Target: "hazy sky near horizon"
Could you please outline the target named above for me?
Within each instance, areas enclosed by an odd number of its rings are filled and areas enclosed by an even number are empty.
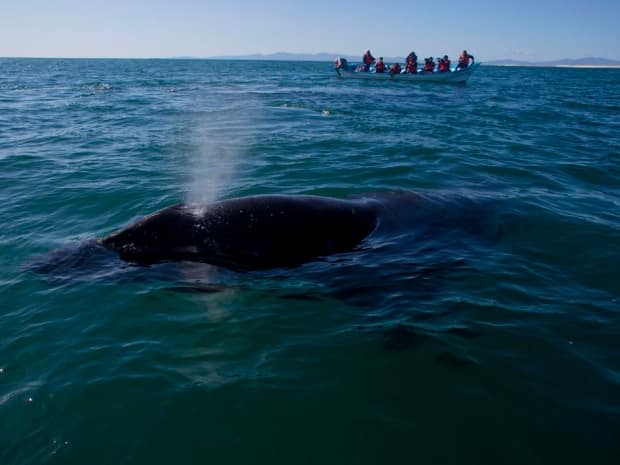
[[[445,54],[455,55],[465,47],[480,60],[507,58],[536,61],[563,58],[591,56],[620,59],[620,36],[617,25],[620,14],[620,0],[477,0],[409,1],[265,0],[261,1],[185,0],[168,1],[158,0],[54,0],[0,0],[0,56],[57,57],[154,57],[193,56],[197,57],[282,52],[310,53],[323,52],[359,55],[368,47],[376,55],[403,56],[413,49],[421,56]]]

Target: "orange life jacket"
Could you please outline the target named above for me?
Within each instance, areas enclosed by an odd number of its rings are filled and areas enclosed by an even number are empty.
[[[434,63],[434,62],[429,61],[425,63],[424,67],[424,71],[430,72],[434,71],[435,64]]]
[[[391,67],[390,72],[390,74],[399,74],[401,71],[401,67],[398,63],[394,63]]]
[[[374,60],[374,58],[371,54],[367,53],[368,54],[364,54],[363,59],[364,64],[367,65],[371,65]]]
[[[406,69],[407,73],[416,74],[417,72],[417,62],[413,61],[408,61],[406,67]]]
[[[469,55],[464,55],[462,53],[459,59],[459,65],[465,66],[469,66],[470,60]]]
[[[380,61],[381,62],[377,62],[375,66],[375,71],[378,72],[385,72],[386,67],[384,62]]]

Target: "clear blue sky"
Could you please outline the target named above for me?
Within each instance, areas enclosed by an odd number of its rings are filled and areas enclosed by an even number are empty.
[[[620,59],[620,0],[470,0],[402,1],[274,0],[251,1],[219,0],[2,0],[0,4],[0,56],[77,57],[128,57],[211,56],[279,52],[327,52],[360,55],[365,48],[371,48],[375,55],[402,56],[414,49],[421,56],[444,54],[454,55],[465,47],[480,60],[507,58],[538,60],[590,56]]]

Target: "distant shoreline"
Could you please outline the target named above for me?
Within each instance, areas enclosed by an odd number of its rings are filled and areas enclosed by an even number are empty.
[[[570,65],[564,64],[552,65],[522,64],[513,64],[481,63],[486,66],[509,67],[524,67],[547,68],[566,68],[601,69],[620,69],[620,65],[604,65],[588,64]]]

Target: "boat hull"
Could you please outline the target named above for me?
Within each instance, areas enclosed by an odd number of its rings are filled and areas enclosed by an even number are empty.
[[[465,83],[471,75],[481,64],[475,63],[467,68],[456,71],[441,73],[436,72],[432,73],[403,74],[405,73],[391,75],[390,73],[363,72],[351,71],[340,68],[336,69],[337,77],[346,79],[381,80],[408,81],[424,82],[461,83]]]

